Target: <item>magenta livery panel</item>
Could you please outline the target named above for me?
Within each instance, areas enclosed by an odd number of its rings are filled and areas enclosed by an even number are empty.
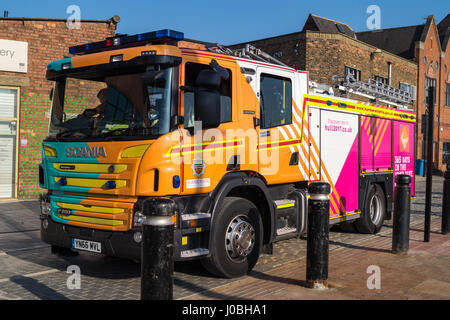
[[[380,196],[378,206],[387,206],[387,211],[391,211],[395,174],[406,174],[412,177],[411,191],[414,196],[414,151],[415,113],[411,111],[395,109],[342,98],[318,95],[306,95],[304,106],[309,109],[305,114],[309,115],[308,119],[310,147],[310,181],[319,180],[330,183],[332,192],[330,196],[330,219],[346,220],[342,218],[360,214],[367,202],[366,198],[372,193],[376,193],[379,186],[384,190],[384,198]]]

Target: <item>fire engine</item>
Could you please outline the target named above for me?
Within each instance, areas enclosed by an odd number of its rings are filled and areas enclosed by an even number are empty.
[[[199,259],[208,271],[224,277],[243,276],[254,267],[261,253],[270,253],[274,242],[300,236],[307,230],[308,184],[313,181],[327,181],[330,185],[330,225],[341,223],[353,224],[360,233],[376,233],[391,215],[395,174],[414,174],[414,138],[416,121],[414,112],[309,91],[308,73],[285,66],[261,51],[248,47],[240,51],[216,45],[203,50],[181,47],[184,34],[170,29],[134,35],[119,35],[97,42],[74,46],[69,49],[71,57],[49,63],[46,76],[54,85],[49,133],[42,145],[43,158],[39,168],[39,184],[48,191],[41,196],[41,239],[52,246],[52,252],[83,250],[136,260],[140,260],[143,216],[141,203],[148,198],[170,198],[177,206],[172,218],[175,225],[174,256],[176,261]]]

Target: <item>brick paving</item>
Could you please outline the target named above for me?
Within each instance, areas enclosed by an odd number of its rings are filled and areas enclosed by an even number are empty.
[[[378,235],[355,245],[349,245],[331,251],[329,258],[329,290],[313,290],[306,288],[306,263],[305,258],[284,265],[264,273],[255,272],[242,280],[183,298],[189,300],[220,300],[229,299],[238,300],[242,299],[271,300],[328,299],[450,299],[450,236],[439,234],[441,220],[435,215],[432,220],[430,243],[423,243],[423,219],[416,220],[411,229],[410,238],[410,249],[406,255],[396,255],[391,253],[392,237],[384,235]],[[379,266],[381,273],[381,289],[367,289],[367,279],[371,274],[367,273],[367,268],[373,265]]]
[[[140,265],[128,260],[106,257],[83,252],[76,256],[64,257],[51,254],[49,246],[39,240],[39,207],[36,201],[0,203],[0,295],[0,299],[33,299],[78,300],[83,299],[98,300],[123,300],[140,299]],[[274,244],[274,255],[263,254],[252,272],[247,276],[237,279],[223,279],[212,276],[204,271],[198,261],[175,263],[174,286],[174,299],[284,299],[283,294],[288,294],[285,299],[319,298],[312,295],[311,290],[303,288],[306,251],[306,239],[291,239]],[[348,287],[345,281],[337,276],[353,278],[362,277],[358,281],[365,283],[368,276],[364,270],[357,270],[356,266],[366,267],[367,261],[384,253],[391,259],[402,259],[387,252],[390,245],[392,228],[391,221],[387,221],[378,235],[365,235],[333,228],[330,234],[330,284],[335,287],[319,297],[335,299],[344,293],[353,297],[350,292],[359,288]],[[411,202],[411,239],[410,246],[413,256],[425,257],[414,252],[427,252],[426,258],[433,259],[440,274],[450,280],[449,264],[444,255],[450,247],[447,239],[435,247],[435,243],[439,238],[435,232],[431,237],[431,245],[419,241],[423,222],[425,179],[418,176],[417,198]],[[433,191],[433,229],[435,231],[440,220],[442,195],[442,178],[434,176]],[[66,271],[69,265],[78,265],[81,270],[81,289],[69,290],[66,284],[69,275]],[[423,281],[417,284],[416,290],[433,290],[440,287],[439,292],[446,292],[445,281],[437,277],[430,277],[429,282]],[[389,264],[382,266],[382,292],[387,284],[385,276],[393,267]],[[421,259],[412,259],[409,265],[421,274]],[[370,291],[368,297],[374,298]]]

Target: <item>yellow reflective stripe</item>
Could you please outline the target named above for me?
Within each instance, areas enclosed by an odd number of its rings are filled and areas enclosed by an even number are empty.
[[[121,154],[121,158],[137,158],[142,157],[146,150],[148,149],[149,145],[139,145],[137,146],[129,147],[123,150]]]
[[[102,206],[86,206],[79,204],[74,204],[57,202],[57,204],[60,208],[76,210],[82,211],[93,212],[104,213],[115,214],[119,214],[124,212],[125,210],[122,208],[100,207]]]
[[[58,215],[60,218],[65,220],[72,221],[89,223],[101,225],[113,226],[122,225],[123,221],[105,219],[86,217],[82,216],[70,215]]]
[[[94,173],[121,173],[127,170],[127,165],[123,164],[113,164],[115,165],[107,164],[82,164],[76,163],[78,164],[64,163],[54,163],[53,166],[56,170],[66,172],[73,172]],[[72,166],[75,168],[71,169],[61,168],[60,166]],[[110,172],[109,169],[112,165],[114,167],[114,171]]]
[[[330,220],[336,219],[344,217],[352,216],[353,215],[360,214],[361,212],[362,211],[357,211],[355,212],[354,212],[342,215],[335,217],[330,218]]]
[[[55,149],[52,148],[48,146],[44,146],[44,150],[45,156],[54,157],[58,156],[57,155]]]
[[[294,207],[295,205],[295,203],[291,203],[289,204],[279,205],[278,204],[277,209],[281,209],[285,208]]]
[[[182,145],[181,148],[177,145],[170,147],[167,155],[176,154],[183,155],[192,153],[203,152],[207,152],[221,149],[225,149],[243,147],[244,143],[245,143],[244,139],[239,139],[235,140],[212,141],[197,144],[190,144]],[[218,145],[217,147],[211,148],[203,148],[204,146],[208,146],[211,145]],[[225,145],[232,142],[237,143],[230,146]],[[182,151],[185,149],[189,149],[194,148],[193,150]],[[202,148],[197,149],[194,147],[199,147],[202,146]]]
[[[353,102],[341,100],[331,98],[326,98],[318,96],[310,95],[304,95],[304,99],[308,99],[307,102],[309,105],[326,108],[340,110],[344,110],[348,112],[353,112],[362,114],[368,116],[376,116],[384,118],[393,119],[411,122],[416,122],[415,114],[411,113],[403,112],[401,110],[395,109],[384,108],[380,106],[372,106],[364,104],[357,102]],[[327,105],[327,101],[331,101],[333,103],[345,103],[347,106],[347,108],[341,108],[335,105]],[[410,117],[414,117],[413,119]],[[317,101],[310,101],[315,100]]]
[[[67,182],[66,186],[86,187],[93,188],[101,188],[106,187],[106,183],[109,181],[113,181],[117,184],[115,189],[125,187],[126,185],[126,181],[124,180],[116,180],[96,179],[74,178],[64,178],[68,181]],[[59,177],[55,177],[54,179],[57,184],[60,178]]]

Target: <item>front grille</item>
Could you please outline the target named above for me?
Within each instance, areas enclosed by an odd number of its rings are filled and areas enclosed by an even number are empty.
[[[88,228],[115,231],[127,231],[131,229],[132,216],[133,210],[133,203],[127,202],[119,202],[94,199],[80,199],[65,197],[51,196],[52,206],[52,215],[56,221],[70,225]]]

